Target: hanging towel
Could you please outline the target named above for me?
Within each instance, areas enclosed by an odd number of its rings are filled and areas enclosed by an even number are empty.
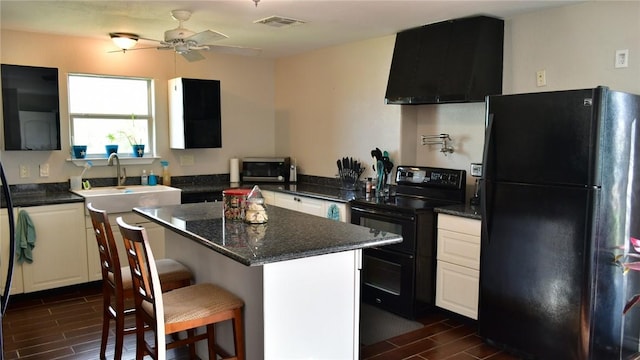
[[[16,249],[18,263],[23,263],[25,260],[28,264],[33,262],[32,250],[35,246],[36,236],[35,226],[28,214],[25,210],[20,210],[18,214],[15,238],[17,251]]]
[[[331,204],[328,209],[327,216],[327,218],[334,220],[340,221],[340,213],[339,209],[336,204]]]

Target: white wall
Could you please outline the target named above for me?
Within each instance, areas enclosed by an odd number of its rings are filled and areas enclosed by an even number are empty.
[[[158,153],[170,161],[172,175],[228,173],[228,158],[260,154],[289,155],[297,159],[302,174],[332,177],[337,173],[335,161],[344,156],[351,156],[371,165],[370,151],[376,147],[389,151],[395,164],[412,164],[468,169],[470,163],[481,161],[484,125],[484,107],[483,103],[410,106],[384,105],[384,96],[395,36],[382,37],[323,49],[277,60],[241,57],[211,53],[204,62],[188,63],[168,52],[143,51],[107,54],[114,46],[108,41],[11,32],[3,32],[1,36],[0,59],[4,63],[60,67],[63,76],[70,71],[145,76],[155,77],[158,124]],[[591,1],[507,18],[505,26],[504,93],[544,91],[607,85],[613,89],[640,93],[640,1]],[[166,80],[175,76],[210,78],[222,80],[223,149],[173,151],[168,149],[166,95]],[[64,181],[79,170],[65,161],[69,148],[66,96],[66,84],[61,82],[62,152],[0,152],[0,157],[7,167],[10,183],[20,183]],[[445,157],[436,147],[419,145],[419,135],[450,133],[456,152]],[[629,49],[629,68],[613,69],[615,49]],[[535,71],[546,69],[548,86],[538,88],[535,84]],[[37,178],[37,165],[44,162],[51,164],[51,177]],[[27,179],[17,179],[18,164],[30,164],[32,175]],[[179,166],[180,154],[195,154],[195,166]],[[90,169],[90,177],[113,176],[111,168]],[[136,176],[142,169],[133,167],[129,173]]]
[[[586,88],[604,85],[613,89],[640,94],[640,1],[603,1],[584,3],[536,12],[505,19],[505,31],[503,93],[521,93]],[[423,105],[418,108],[418,135],[448,133],[452,136],[456,150],[454,154],[445,156],[438,152],[436,146],[416,146],[416,164],[464,169],[469,171],[470,162],[482,162],[484,131],[484,103],[467,104]],[[614,69],[614,58],[616,49],[629,49],[629,68]],[[535,78],[536,70],[546,70],[547,86],[537,88]],[[469,176],[468,196],[474,179]],[[415,139],[402,138],[407,142]]]
[[[389,152],[394,163],[400,157],[401,131],[400,115],[402,107],[384,105],[384,99],[395,36],[388,36],[324,49],[277,60],[276,65],[276,152],[296,158],[302,174],[332,177],[337,174],[336,160],[345,156],[350,156],[367,164],[368,169],[364,176],[373,176],[371,167],[373,163],[370,152],[377,147]]]
[[[275,152],[274,137],[274,60],[206,52],[206,60],[189,62],[169,51],[143,50],[124,53],[107,53],[115,47],[105,35],[105,40],[8,31],[0,33],[0,62],[10,64],[55,67],[59,69],[60,84],[61,137],[62,151],[0,151],[0,155],[10,184],[56,182],[67,181],[70,175],[78,175],[82,169],[67,161],[70,149],[66,75],[71,72],[150,77],[155,80],[155,95],[157,140],[156,147],[157,154],[170,162],[171,175],[216,174],[229,173],[229,158],[261,154],[271,155]],[[169,150],[167,103],[167,80],[174,77],[216,79],[221,81],[222,133],[222,149]],[[110,167],[93,167],[85,176],[90,178],[97,177],[115,177],[115,171]],[[141,166],[127,166],[128,175],[139,176],[143,168],[160,173],[161,166],[157,160],[153,165]],[[190,166],[180,166],[180,155],[194,155],[195,164]],[[50,164],[50,176],[45,178],[39,177],[38,166],[44,163]],[[19,178],[19,165],[27,165],[30,170],[30,178]]]
[[[301,173],[329,177],[336,174],[335,159],[344,156],[353,156],[371,164],[370,150],[376,147],[390,151],[395,164],[416,164],[469,170],[470,163],[482,161],[484,137],[484,103],[401,106],[384,104],[384,96],[395,36],[389,36],[320,50],[276,61],[276,140],[277,152],[297,157]],[[505,19],[504,75],[504,93],[545,91],[606,85],[614,89],[640,93],[640,2],[600,1],[555,8]],[[451,135],[456,152],[444,156],[438,146],[420,146],[420,135],[447,133]],[[615,49],[630,49],[630,66],[625,69],[613,69]],[[536,87],[535,72],[546,69],[548,86]],[[467,181],[469,194],[474,180],[469,176]]]

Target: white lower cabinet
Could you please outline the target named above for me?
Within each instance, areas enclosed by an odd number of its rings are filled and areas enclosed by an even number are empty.
[[[263,197],[265,201],[265,204],[270,205],[274,205],[275,201],[275,192],[261,189],[261,192]]]
[[[141,216],[131,212],[123,213],[109,214],[109,220],[116,244],[118,248],[118,255],[122,266],[128,266],[128,264],[123,241],[116,221],[117,217],[122,216],[124,221],[129,224],[137,226],[144,227],[147,233],[153,254],[156,259],[160,259],[165,258],[165,238],[164,227],[149,221]],[[89,281],[101,280],[102,278],[97,242],[90,216],[85,217],[88,258]]]
[[[27,293],[87,282],[87,251],[85,239],[83,208],[83,203],[74,203],[27,207],[16,210],[16,216],[21,209],[26,210],[35,227],[36,237],[32,263],[23,263],[19,265],[13,279],[14,287],[18,291],[20,272],[22,272],[23,291]]]
[[[0,292],[4,293],[5,285],[5,281],[8,271],[8,266],[4,265],[8,263],[10,254],[10,233],[8,223],[9,225],[8,209],[2,208],[0,211],[0,262],[2,269],[0,275]],[[9,294],[14,294],[23,293],[24,289],[22,271],[22,266],[16,262],[14,262],[14,267],[12,279],[12,286]]]
[[[338,212],[339,220],[342,222],[350,222],[350,215],[348,212],[348,208],[346,203],[328,201],[304,196],[287,194],[276,192],[267,192],[263,191],[266,203],[285,208],[313,215],[324,217],[328,217],[329,210],[334,204]]]
[[[274,200],[274,205],[285,208],[313,215],[322,216],[327,216],[324,212],[324,202],[321,200],[303,196],[280,193],[275,193]]]
[[[447,214],[438,214],[437,246],[436,304],[437,306],[468,317],[477,320],[479,282],[480,244],[481,221]]]

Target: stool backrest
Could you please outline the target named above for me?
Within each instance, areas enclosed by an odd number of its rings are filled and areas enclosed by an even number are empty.
[[[116,219],[125,245],[127,257],[132,276],[133,289],[137,320],[144,314],[151,316],[156,321],[150,321],[149,325],[152,327],[156,337],[156,345],[158,353],[158,359],[163,359],[166,355],[164,315],[161,286],[156,266],[155,260],[148,241],[146,230],[142,227],[133,226],[125,223],[121,216]],[[147,309],[152,305],[152,312],[143,310],[143,303]]]
[[[101,269],[103,281],[118,293],[123,291],[122,280],[121,267],[116,245],[109,221],[108,215],[105,211],[94,208],[90,202],[87,206],[91,219],[98,247],[100,258]]]

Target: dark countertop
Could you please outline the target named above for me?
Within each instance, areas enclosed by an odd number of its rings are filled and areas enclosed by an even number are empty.
[[[36,206],[81,202],[85,201],[82,197],[69,191],[69,182],[61,183],[25,184],[9,186],[12,193],[13,205],[17,207]],[[258,185],[261,189],[317,198],[323,200],[346,203],[355,198],[357,192],[339,189],[335,187],[313,184],[288,184],[264,183]],[[172,186],[181,189],[186,194],[217,193],[221,194],[224,189],[234,188],[228,183],[211,182],[211,183],[172,184]],[[97,185],[93,187],[114,186],[110,183],[101,183],[99,179],[89,179]],[[234,187],[252,188],[254,184],[244,184]],[[6,209],[6,203],[3,196],[1,206]]]
[[[462,204],[458,205],[450,205],[441,207],[437,207],[433,210],[437,213],[440,213],[452,215],[474,219],[480,220],[482,219],[479,206],[474,206],[467,204]]]
[[[258,185],[260,189],[310,197],[325,200],[346,203],[355,198],[356,192],[352,190],[343,190],[339,188],[321,185],[301,183],[292,184],[262,183]],[[201,184],[172,184],[173,187],[179,188],[186,194],[206,193],[221,192],[226,189],[233,188],[252,188],[254,184],[243,184],[232,186],[228,183],[224,184],[213,184],[209,185]]]
[[[12,202],[14,207],[21,207],[38,206],[71,203],[80,203],[84,202],[84,198],[69,191],[69,184],[68,183],[38,184],[16,185],[10,185]],[[4,197],[2,197],[2,209],[7,207]]]
[[[133,208],[135,212],[157,223],[178,234],[186,237],[210,249],[248,266],[258,266],[270,263],[377,246],[399,243],[403,240],[400,235],[381,232],[373,232],[368,228],[318,217],[274,206],[268,206],[269,222],[262,225],[254,225],[233,221],[223,221],[222,202],[209,202],[149,208]]]
[[[310,184],[291,184],[287,185],[279,184],[267,184],[263,185],[257,184],[261,189],[304,196],[325,200],[346,203],[356,198],[356,191],[352,190],[344,190],[339,188]]]

